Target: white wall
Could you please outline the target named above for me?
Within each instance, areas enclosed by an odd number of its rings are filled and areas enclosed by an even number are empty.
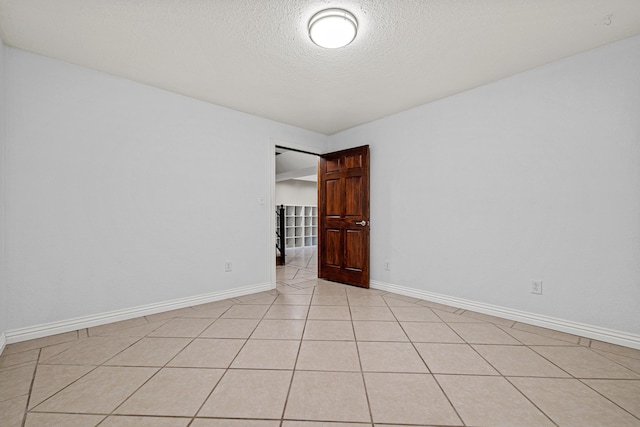
[[[371,276],[373,280],[638,334],[640,326],[640,37],[630,38],[501,81],[339,133],[330,138],[331,151],[366,144],[371,145]],[[543,296],[530,295],[529,279],[543,279]],[[391,272],[382,269],[385,258],[391,262]]]
[[[317,205],[317,182],[297,180],[287,180],[276,182],[275,191],[275,200],[277,205],[283,204],[286,205]]]
[[[5,48],[0,38],[0,354],[3,347],[3,334],[7,328],[7,302],[5,272],[6,261],[5,256],[5,220],[6,216],[5,205],[5,186],[6,178],[5,174],[6,170],[5,156],[6,144],[6,123],[5,116],[6,106],[5,83]]]
[[[269,283],[272,258],[265,255],[274,237],[270,235],[270,164],[273,160],[272,137],[324,150],[327,137],[245,114],[10,48],[5,47],[6,74],[9,110],[7,137],[8,185],[6,223],[7,266],[6,299],[7,320],[1,331],[240,287]],[[224,273],[225,259],[233,262],[233,272]]]

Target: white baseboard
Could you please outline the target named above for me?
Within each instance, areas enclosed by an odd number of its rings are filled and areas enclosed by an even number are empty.
[[[0,333],[0,355],[1,355],[5,347],[6,343],[6,337],[4,332],[2,333]]]
[[[376,281],[370,281],[370,287],[376,289],[447,305],[507,319],[575,335],[632,348],[640,349],[640,335],[623,332],[586,324],[513,309],[435,293],[413,288]]]
[[[96,326],[177,309],[193,306],[275,289],[274,285],[270,283],[266,283],[238,288],[167,301],[119,310],[38,325],[6,331],[0,335],[0,349],[3,349],[5,344],[15,343]]]

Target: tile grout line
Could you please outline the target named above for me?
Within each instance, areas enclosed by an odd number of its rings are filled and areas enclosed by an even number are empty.
[[[299,357],[304,339],[304,336],[306,329],[312,301],[316,291],[316,286],[314,286],[311,296],[309,300],[309,305],[306,313],[304,326],[300,338],[300,342],[298,346],[298,349],[294,363],[289,384],[282,411],[280,421],[280,426],[282,427],[284,423],[286,411],[293,384],[294,378],[295,378],[296,368]]]
[[[386,300],[383,298],[389,309],[396,320],[396,321],[411,344],[414,350],[423,362],[429,373],[447,401],[462,424],[464,426],[468,425],[467,424],[460,414],[458,410],[453,403],[432,371],[429,367],[427,362],[424,359],[422,355],[418,350],[413,342],[406,332],[401,323],[398,319],[396,314]],[[427,307],[425,308],[432,312],[434,311]],[[438,315],[434,313],[434,315]]]
[[[259,319],[255,326],[245,340],[245,341],[236,354],[230,362],[228,366],[225,368],[223,373],[215,384],[211,390],[207,395],[193,416],[192,421],[188,424],[190,425],[194,422],[200,412],[210,398],[213,393],[228,372],[231,368],[231,366],[256,330],[268,312],[270,308],[274,305],[277,295],[276,297],[269,306],[269,307],[265,312]],[[225,311],[225,313],[233,307],[239,304],[235,304]],[[223,313],[216,321],[222,318]],[[209,327],[215,323],[214,321]],[[200,335],[205,332],[203,330]]]
[[[584,381],[589,379],[586,379],[576,378],[576,380],[596,393],[600,396],[604,398],[611,403],[629,414],[633,417],[639,420],[640,420],[640,416],[637,416],[632,413],[631,412],[612,400],[605,395],[601,393],[596,389],[592,387]]]
[[[374,425],[373,413],[369,396],[369,393],[367,385],[361,358],[360,353],[359,342],[356,335],[355,327],[353,319],[353,315],[349,298],[348,293],[347,294],[347,302],[351,319],[352,333],[353,331],[356,350],[358,361],[360,368],[360,372],[368,408],[370,417],[371,425]]]

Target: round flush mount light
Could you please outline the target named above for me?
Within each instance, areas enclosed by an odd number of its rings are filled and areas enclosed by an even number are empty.
[[[310,19],[308,27],[309,35],[310,39],[317,45],[326,48],[339,48],[347,45],[355,39],[358,27],[358,23],[354,15],[344,9],[332,8],[323,10],[317,13]]]

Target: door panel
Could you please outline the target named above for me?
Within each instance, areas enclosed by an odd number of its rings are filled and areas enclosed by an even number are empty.
[[[319,196],[319,277],[334,281],[369,288],[369,146],[355,148],[321,156],[319,164],[318,186]]]
[[[345,180],[344,196],[345,194],[345,216],[356,216],[358,217],[363,216],[362,207],[362,199],[360,196],[362,192],[362,177],[358,176],[354,177],[347,177]]]
[[[326,194],[326,215],[334,217],[339,217],[342,212],[342,194],[341,183],[339,179],[335,180],[327,180],[325,184]]]
[[[349,270],[359,272],[364,269],[363,251],[360,249],[364,243],[364,232],[361,230],[346,230],[345,253],[345,268]]]
[[[338,229],[327,229],[324,235],[326,238],[324,242],[324,248],[327,255],[326,264],[327,266],[336,267],[340,267],[340,258],[341,253],[340,249],[341,245],[341,231]]]

